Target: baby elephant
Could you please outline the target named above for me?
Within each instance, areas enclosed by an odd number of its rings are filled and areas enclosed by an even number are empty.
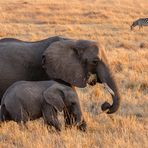
[[[58,120],[57,115],[58,110],[60,112],[64,111],[65,123],[66,123],[67,118],[71,117],[72,122],[70,123],[76,125],[80,130],[84,130],[84,132],[86,128],[86,124],[83,119],[79,101],[77,94],[75,93],[71,87],[61,84],[55,81],[37,81],[39,82],[31,81],[20,81],[15,83],[8,88],[3,96],[1,104],[1,113],[0,113],[2,122],[3,121],[12,120],[19,122],[23,121],[24,123],[29,120],[33,120],[43,116],[45,122],[49,125],[54,126],[56,130],[60,131],[61,129],[61,125]]]

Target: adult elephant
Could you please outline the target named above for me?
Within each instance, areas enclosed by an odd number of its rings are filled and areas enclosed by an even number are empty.
[[[108,115],[117,111],[120,103],[120,99],[119,94],[117,88],[106,61],[105,55],[103,51],[99,46],[97,42],[88,40],[78,40],[66,39],[58,36],[54,36],[40,41],[34,42],[26,42],[19,40],[11,38],[0,39],[0,94],[1,98],[7,88],[14,82],[21,80],[37,81],[53,79],[60,81],[68,85],[84,88],[87,83],[94,85],[98,82],[99,83],[104,83],[110,91],[113,101],[112,105],[106,102],[102,106],[103,111],[107,110]],[[92,77],[95,73],[96,77]]]

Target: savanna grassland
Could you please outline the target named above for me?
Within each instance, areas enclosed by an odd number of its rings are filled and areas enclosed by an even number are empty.
[[[0,147],[5,148],[24,148],[44,148],[48,147],[59,148],[127,148],[148,148],[148,27],[144,27],[141,31],[138,27],[131,31],[130,28],[132,21],[141,17],[148,17],[148,0],[24,0],[0,0],[0,38],[7,37],[13,37],[28,41],[33,41],[49,37],[55,35],[60,35],[77,39],[86,39],[97,40],[105,49],[112,72],[114,75],[119,88],[122,99],[120,108],[118,112],[112,115],[107,115],[101,112],[100,108],[102,103],[107,100],[111,102],[111,96],[105,91],[101,85],[93,87],[88,86],[86,89],[77,89],[80,100],[82,106],[85,119],[87,121],[88,127],[87,132],[85,133],[78,131],[74,128],[65,130],[64,127],[62,133],[58,134],[51,130],[48,131],[42,120],[30,121],[27,124],[27,128],[19,125],[13,122],[4,123],[0,125]],[[63,121],[62,116],[60,116],[62,121]]]

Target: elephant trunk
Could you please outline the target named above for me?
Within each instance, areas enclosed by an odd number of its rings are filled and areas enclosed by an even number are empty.
[[[77,125],[81,124],[82,120],[82,115],[80,111],[80,109],[75,108],[73,113],[75,120],[76,125]]]
[[[86,131],[87,125],[81,113],[77,111],[75,113],[75,122],[78,129],[82,131]]]
[[[97,74],[97,81],[103,83],[105,87],[110,93],[112,97],[113,102],[111,106],[108,102],[104,102],[101,107],[103,111],[107,111],[108,114],[111,114],[117,111],[120,105],[120,98],[116,84],[111,74],[109,69],[103,62],[99,62],[97,66],[96,72]]]

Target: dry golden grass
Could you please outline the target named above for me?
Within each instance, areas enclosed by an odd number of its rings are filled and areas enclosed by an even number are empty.
[[[52,131],[48,131],[42,120],[29,122],[27,124],[28,129],[19,125],[14,122],[4,123],[0,125],[0,147],[4,148],[19,147],[17,148],[24,147],[29,148],[34,147],[38,148],[47,147],[60,148],[64,147],[69,148],[79,148],[84,147],[99,148],[147,148],[148,146],[148,26],[139,31],[137,27],[132,33],[130,30],[130,26],[133,20],[142,17],[148,17],[148,5],[147,0],[84,0],[60,0],[27,0],[23,1],[19,0],[0,0],[0,37],[13,37],[25,40],[36,40],[45,38],[54,35],[60,35],[75,38],[99,40],[105,47],[111,68],[116,78],[122,98],[121,106],[118,113],[112,115],[100,114],[100,105],[106,100],[112,101],[107,92],[103,90],[102,86],[97,86],[92,88],[78,89],[78,92],[83,110],[85,118],[88,124],[88,129],[85,134],[74,129],[63,129],[60,135]]]

